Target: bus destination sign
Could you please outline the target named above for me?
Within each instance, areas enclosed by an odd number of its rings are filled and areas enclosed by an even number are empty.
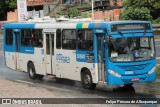
[[[111,25],[111,31],[114,32],[120,31],[131,30],[150,30],[151,28],[150,29],[150,24],[142,23],[136,23],[138,24],[134,23],[135,24],[130,23],[128,24],[119,24]]]

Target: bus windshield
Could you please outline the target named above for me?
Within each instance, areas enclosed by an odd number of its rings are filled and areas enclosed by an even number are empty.
[[[116,62],[127,62],[140,61],[149,60],[155,58],[155,52],[154,41],[153,37],[149,36],[138,36],[134,37],[129,37],[113,38],[114,37],[109,38],[109,57],[111,61]]]

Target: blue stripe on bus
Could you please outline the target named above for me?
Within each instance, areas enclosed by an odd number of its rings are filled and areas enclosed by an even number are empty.
[[[92,29],[90,28],[94,28],[94,23],[90,23],[88,27],[88,28]]]
[[[31,28],[31,29],[35,28],[35,24],[4,24],[4,28],[14,28],[12,29],[16,28],[18,29]]]
[[[153,33],[145,33],[147,34],[141,33],[130,33],[126,34],[123,34],[123,37],[133,37],[146,36],[153,36]],[[122,35],[118,34],[113,34],[111,35],[115,38],[122,38]]]
[[[100,28],[104,28],[104,29],[108,28],[108,24],[104,23],[101,23]]]
[[[34,54],[34,47],[20,47],[19,51],[17,52],[21,53],[30,54]],[[6,45],[5,47],[5,51],[8,52],[16,52],[16,50],[14,46],[12,45],[8,46],[10,45]]]
[[[34,47],[30,46],[31,47],[20,47],[19,53],[32,54],[34,54]]]

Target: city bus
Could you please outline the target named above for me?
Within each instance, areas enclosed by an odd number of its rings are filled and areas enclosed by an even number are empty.
[[[95,88],[97,84],[118,85],[131,86],[135,83],[151,82],[156,79],[156,70],[155,47],[154,37],[152,25],[149,21],[111,21],[109,22],[102,21],[98,22],[66,22],[44,23],[22,23],[4,24],[4,49],[5,65],[10,68],[17,71],[23,71],[28,72],[30,79],[41,79],[45,76],[50,77],[54,77],[58,80],[63,78],[77,81],[81,81],[83,87],[90,90]]]

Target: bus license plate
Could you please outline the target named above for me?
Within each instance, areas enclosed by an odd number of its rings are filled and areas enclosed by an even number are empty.
[[[132,81],[139,81],[139,78],[132,78]]]

